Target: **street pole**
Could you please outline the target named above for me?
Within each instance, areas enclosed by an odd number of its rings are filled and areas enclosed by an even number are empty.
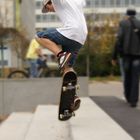
[[[1,76],[3,79],[4,75],[4,53],[3,50],[4,52],[4,47],[3,42],[4,41],[0,40],[0,44],[1,56]]]
[[[88,30],[87,43],[87,54],[86,61],[87,65],[86,72],[87,76],[90,77],[90,51],[91,43],[91,39],[90,35],[92,35],[90,33],[92,29],[92,21],[93,23],[92,18],[92,14],[91,12],[88,16],[87,21],[88,19]]]
[[[87,44],[87,54],[86,61],[87,65],[86,72],[87,76],[90,77],[90,53],[89,55],[90,51],[89,53],[90,43],[90,37],[88,33]]]

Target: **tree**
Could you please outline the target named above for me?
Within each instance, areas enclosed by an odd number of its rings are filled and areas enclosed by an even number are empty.
[[[110,64],[111,59],[112,49],[114,45],[115,40],[115,36],[117,29],[119,21],[119,17],[118,15],[114,13],[104,19],[100,24],[95,20],[92,18],[94,17],[93,14],[92,14],[87,17],[88,33],[87,42],[86,40],[85,46],[81,51],[79,58],[80,59],[82,59],[82,61],[78,60],[79,64],[83,64],[85,66],[87,65],[89,68],[89,74],[90,76],[97,75],[107,75],[112,73],[111,62]],[[83,67],[81,67],[82,74],[85,74],[84,70],[86,71],[87,69],[83,69]],[[89,60],[89,62],[87,61],[83,61],[87,58],[87,60]],[[85,57],[81,57],[84,56],[85,54]],[[78,68],[77,68],[78,70],[80,69]],[[80,65],[79,66],[80,68]]]

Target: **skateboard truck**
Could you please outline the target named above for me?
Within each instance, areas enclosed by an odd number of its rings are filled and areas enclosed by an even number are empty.
[[[65,93],[65,91],[74,89],[79,90],[80,89],[80,85],[77,85],[73,86],[72,83],[69,83],[67,87],[65,86],[63,86],[63,90]]]
[[[76,116],[75,115],[75,113],[73,112],[70,113],[69,110],[64,110],[64,114],[60,114],[60,118],[62,119],[66,117]]]

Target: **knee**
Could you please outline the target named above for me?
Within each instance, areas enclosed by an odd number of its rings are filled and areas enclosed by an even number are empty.
[[[42,44],[42,38],[41,38],[37,36],[35,36],[35,40],[40,44]]]
[[[36,34],[35,39],[38,43],[40,40],[40,39]]]

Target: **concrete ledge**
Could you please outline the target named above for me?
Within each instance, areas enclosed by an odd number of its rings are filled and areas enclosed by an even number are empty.
[[[74,117],[70,120],[71,132],[73,140],[86,140],[84,139],[91,140],[135,140],[118,124],[107,114],[100,108],[89,98],[82,98],[82,103],[80,108],[76,113],[76,117]]]
[[[70,134],[69,131],[69,125],[68,121],[64,122],[57,121],[59,120],[57,119],[58,113],[58,106],[54,105],[49,105],[45,106],[39,106],[36,111],[33,118],[32,123],[26,136],[25,140],[58,140],[71,140]]]
[[[12,113],[8,119],[0,126],[0,140],[24,140],[24,138],[28,129],[30,122],[32,119],[33,114],[29,113]]]
[[[58,120],[57,115],[58,117],[58,106],[54,105],[42,105],[38,106],[34,114],[26,114],[24,113],[19,115],[17,114],[12,114],[0,127],[0,139],[3,140],[47,140],[45,139],[54,140],[86,140],[84,139],[91,140],[134,140],[127,132],[100,108],[89,98],[81,98],[82,102],[81,106],[79,110],[75,112],[76,116],[72,118],[68,121],[63,122]]]
[[[62,80],[61,78],[41,78],[39,79],[27,79],[15,80],[9,79],[11,80],[4,79],[6,80],[0,80],[0,114],[5,115],[9,114],[13,112],[26,112],[35,110],[36,106],[40,104],[58,104],[59,102],[61,88]],[[87,97],[88,95],[88,78],[86,77],[79,77],[78,80],[79,78],[80,89],[78,94],[82,97]]]

